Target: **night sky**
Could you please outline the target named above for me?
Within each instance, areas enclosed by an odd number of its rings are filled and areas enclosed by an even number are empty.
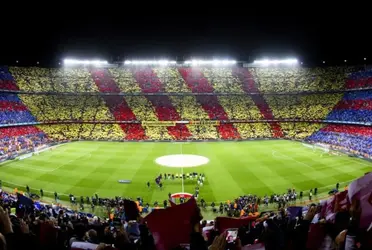
[[[53,7],[54,11],[39,9],[41,8],[19,10],[13,19],[11,12],[6,14],[7,19],[12,18],[13,22],[3,22],[2,29],[0,64],[15,65],[17,59],[20,65],[35,65],[38,60],[41,66],[57,65],[63,58],[70,57],[86,59],[96,58],[111,61],[122,61],[126,59],[159,59],[163,57],[175,60],[184,60],[194,57],[208,58],[215,57],[249,61],[266,56],[276,57],[293,56],[307,63],[317,64],[324,60],[329,64],[341,64],[345,58],[349,64],[362,63],[364,57],[372,61],[372,43],[369,38],[372,34],[371,20],[369,15],[351,11],[325,10],[323,6],[312,10],[305,8],[295,11],[279,5],[268,7],[251,8],[248,0],[246,7],[240,4],[221,6],[216,3],[214,7],[188,2],[173,2],[171,10],[157,3],[149,6],[145,2],[126,8],[102,2],[83,7],[66,4],[65,8]]]

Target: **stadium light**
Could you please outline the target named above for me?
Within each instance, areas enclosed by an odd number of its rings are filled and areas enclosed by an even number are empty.
[[[267,59],[259,60],[254,60],[253,64],[264,66],[279,65],[294,65],[298,64],[298,60],[294,58],[288,58],[290,59],[286,59],[278,60],[277,59],[271,60]]]
[[[125,63],[123,64],[128,65],[160,65],[164,66],[169,65],[173,65],[177,63],[176,61],[164,60],[127,60],[123,62]]]
[[[215,59],[213,60],[197,60],[193,59],[195,60],[187,60],[183,63],[188,64],[193,66],[204,65],[213,65],[217,66],[228,65],[232,65],[236,64],[236,61],[234,60],[226,60],[228,59],[220,60]]]
[[[323,61],[323,65],[324,64],[327,62]]]
[[[68,59],[64,59],[63,63],[65,64],[63,65],[71,65],[69,66],[76,65],[93,65],[97,66],[102,65],[107,65],[108,63],[107,61],[95,60],[84,60]]]
[[[366,59],[368,58],[364,57],[364,61],[368,60]]]
[[[344,60],[345,64],[347,61],[348,60]]]

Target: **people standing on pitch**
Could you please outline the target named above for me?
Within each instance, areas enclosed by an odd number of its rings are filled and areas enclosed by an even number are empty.
[[[164,208],[167,208],[167,200],[164,200],[163,203]]]
[[[314,188],[314,194],[316,197],[318,190],[318,188]]]
[[[58,198],[57,192],[54,192],[54,196],[56,203]]]
[[[40,189],[40,195],[42,199],[44,195],[43,190],[44,189]]]
[[[150,182],[148,180],[147,185],[148,189],[150,189]]]
[[[26,187],[26,191],[29,195],[30,192],[30,189],[28,185]]]
[[[312,198],[312,188],[309,193],[309,199],[311,202]]]
[[[339,187],[339,183],[336,184],[336,188],[338,191]]]

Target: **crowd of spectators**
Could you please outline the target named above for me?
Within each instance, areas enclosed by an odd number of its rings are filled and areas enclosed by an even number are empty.
[[[109,72],[123,93],[139,93],[144,92],[148,93],[159,92],[190,93],[188,80],[196,81],[193,92],[242,93],[242,81],[254,80],[260,93],[277,93],[311,91],[319,91],[342,90],[346,88],[367,88],[371,86],[372,70],[356,71],[356,68],[346,67],[306,68],[299,67],[287,68],[270,67],[266,68],[247,68],[248,73],[239,78],[237,72],[228,67],[201,67],[197,69],[166,67],[155,67],[151,69],[145,68],[136,71],[129,68],[110,68]],[[82,68],[65,68],[55,69],[32,67],[25,68],[21,67],[0,67],[1,88],[15,90],[20,89],[24,91],[37,92],[97,92],[98,88],[93,80],[90,69]],[[149,85],[139,83],[138,77],[153,82]],[[12,84],[13,80],[17,81],[17,85]]]
[[[33,150],[39,146],[44,145],[50,140],[43,131],[34,126],[22,126],[20,127],[10,127],[0,128],[0,160],[8,158],[13,156],[16,154]]]
[[[29,122],[35,122],[35,119],[24,104],[21,101],[18,97],[18,96],[14,94],[0,93],[0,124],[13,124]]]
[[[359,71],[350,73],[346,82],[346,88],[351,89],[365,88],[369,88],[372,87],[372,70],[368,70],[364,71]]]
[[[321,127],[318,123],[307,123],[313,120],[331,120],[353,122],[370,122],[372,118],[371,103],[372,92],[370,90],[341,93],[311,93],[294,95],[282,93],[288,92],[341,90],[345,87],[349,88],[369,86],[370,71],[351,73],[353,68],[326,68],[322,69],[290,68],[243,68],[235,69],[219,67],[181,68],[172,67],[89,69],[84,68],[68,69],[23,68],[19,67],[10,68],[2,67],[0,71],[1,89],[20,90],[28,92],[53,92],[38,94],[26,94],[0,93],[0,123],[7,124],[30,122],[40,122],[45,123],[56,122],[61,124],[40,125],[40,129],[44,130],[53,139],[82,139],[141,140],[146,139],[161,140],[184,139],[197,140],[202,139],[240,139],[280,137],[304,139]],[[141,121],[181,121],[237,120],[230,123],[223,122],[219,125],[205,123],[197,125],[157,126],[141,125]],[[99,92],[136,94],[127,96],[113,95],[100,95]],[[138,95],[145,93],[151,94],[161,92],[174,93],[168,96],[158,95]],[[218,93],[223,95],[191,95],[192,93]],[[107,121],[113,122],[130,121],[134,123],[106,124]],[[280,122],[263,122],[268,119],[276,119]],[[292,118],[303,122],[290,123]],[[71,95],[62,95],[61,92],[71,92]],[[95,92],[94,96],[85,92]],[[329,141],[340,140],[333,137]],[[274,92],[279,95],[268,94]]]
[[[30,92],[69,92],[73,93],[88,92],[97,92],[98,89],[93,80],[88,70],[86,69],[61,68],[57,69],[58,68],[21,67],[12,67],[8,69],[16,82],[20,90]]]
[[[341,121],[354,122],[372,122],[372,90],[368,90],[364,91],[346,92],[342,99],[335,107],[333,111],[329,113],[326,119],[329,120]]]
[[[231,214],[237,212],[237,218],[218,216],[212,221],[204,221],[200,211],[203,207],[203,202],[198,202],[193,198],[179,205],[170,202],[171,206],[164,209],[154,209],[145,217],[141,216],[141,207],[146,206],[140,198],[134,201],[117,197],[113,199],[101,199],[101,203],[107,208],[107,218],[100,218],[92,214],[79,212],[57,205],[48,205],[35,202],[20,194],[6,192],[0,189],[0,249],[81,249],[170,249],[212,249],[223,250],[227,249],[292,250],[339,249],[352,250],[356,249],[367,250],[372,248],[372,228],[371,205],[368,196],[372,187],[372,172],[349,184],[347,191],[339,192],[325,200],[307,205],[282,207],[277,211],[258,212],[258,205],[285,199],[295,199],[295,190],[290,190],[281,196],[265,197],[261,199],[253,195],[246,195],[225,203],[211,206],[217,210],[224,210]],[[231,242],[230,234],[234,230],[238,237]]]
[[[267,102],[272,111],[273,115],[276,119],[288,119],[311,120],[324,120],[329,113],[332,109],[342,98],[342,94],[328,94],[323,94],[296,95],[270,95],[264,96]]]
[[[328,125],[313,134],[306,139],[313,143],[320,143],[329,145],[335,149],[340,149],[354,154],[363,156],[367,158],[372,158],[372,127],[368,126],[348,125]]]
[[[324,91],[341,90],[345,89],[345,82],[347,79],[349,72],[352,72],[353,68],[343,67],[311,68],[293,67],[295,68],[276,68],[269,67],[267,68],[254,68],[250,69],[252,75],[261,93],[275,93],[298,92]]]

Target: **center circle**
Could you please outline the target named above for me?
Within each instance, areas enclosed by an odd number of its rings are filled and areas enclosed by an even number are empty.
[[[185,154],[173,154],[175,155],[170,155],[162,156],[156,159],[155,162],[161,166],[177,168],[184,167],[195,167],[207,164],[210,160],[206,157],[197,155]]]

